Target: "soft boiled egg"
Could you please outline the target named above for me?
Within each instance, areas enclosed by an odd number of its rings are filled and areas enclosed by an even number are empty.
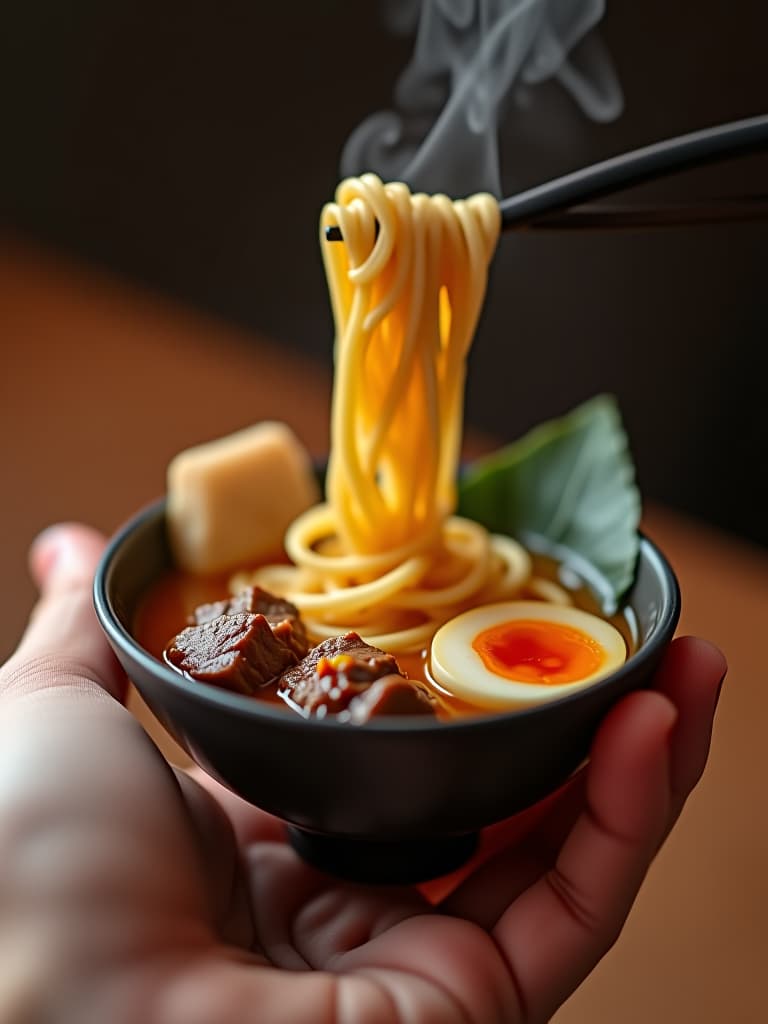
[[[435,634],[431,648],[431,671],[435,681],[451,694],[473,705],[490,709],[514,708],[556,699],[604,677],[623,664],[627,656],[626,643],[621,633],[610,623],[580,609],[537,601],[514,601],[478,607],[449,620]]]

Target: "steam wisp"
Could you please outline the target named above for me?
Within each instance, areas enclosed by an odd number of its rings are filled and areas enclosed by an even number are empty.
[[[498,128],[508,99],[522,105],[538,83],[554,78],[560,82],[586,115],[597,121],[610,121],[622,111],[622,95],[611,60],[593,28],[604,14],[606,0],[402,0],[386,5],[389,28],[405,32],[418,25],[414,54],[395,85],[396,111],[380,111],[370,116],[353,132],[342,153],[341,170],[344,177],[371,169],[385,180],[404,180],[414,191],[443,192],[455,197],[482,190],[501,196]]]

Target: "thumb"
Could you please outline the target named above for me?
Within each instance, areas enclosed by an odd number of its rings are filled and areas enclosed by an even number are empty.
[[[97,621],[92,602],[93,575],[105,545],[103,536],[91,528],[77,524],[62,524],[47,528],[33,543],[29,557],[30,571],[40,590],[41,595],[17,650],[0,673],[0,690],[13,689],[27,691],[70,683],[95,685],[120,698],[125,688],[125,679]]]

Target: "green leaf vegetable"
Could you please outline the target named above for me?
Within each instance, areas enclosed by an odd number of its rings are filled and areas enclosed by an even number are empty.
[[[638,526],[642,507],[632,462],[616,401],[610,395],[598,395],[563,417],[540,424],[519,440],[472,465],[460,483],[459,513],[483,523],[490,531],[515,535],[522,539],[538,537],[572,551],[595,567],[610,587],[617,603],[633,582],[639,547]]]

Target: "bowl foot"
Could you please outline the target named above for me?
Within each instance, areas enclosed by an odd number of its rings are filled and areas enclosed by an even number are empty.
[[[477,833],[417,840],[376,841],[342,837],[309,832],[289,825],[288,834],[291,845],[304,860],[321,870],[348,880],[372,884],[412,884],[436,878],[460,867],[475,851],[478,841]]]

